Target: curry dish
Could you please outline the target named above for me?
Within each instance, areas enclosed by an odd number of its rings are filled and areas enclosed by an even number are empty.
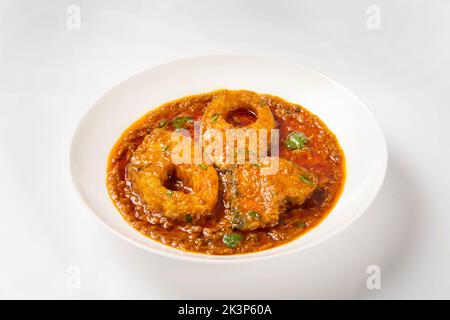
[[[185,97],[165,104],[149,112],[126,130],[112,149],[108,162],[107,173],[107,186],[112,201],[129,224],[138,231],[152,239],[181,250],[214,255],[226,255],[248,253],[269,249],[292,241],[319,224],[334,207],[342,191],[345,179],[345,162],[344,155],[335,136],[318,117],[301,106],[267,94],[259,94],[244,90],[218,90],[213,92]],[[224,132],[233,128],[244,135],[245,144],[234,147],[230,162],[226,148],[213,153],[211,157],[183,163],[176,162],[174,156],[179,151],[177,141],[188,138],[193,142],[187,153],[192,161],[196,142],[200,141],[200,155],[216,141],[218,136],[210,133]],[[267,140],[253,139],[252,132],[263,132]],[[277,170],[270,174],[264,173],[275,161]],[[274,141],[280,146],[276,152],[272,149]],[[225,145],[232,139],[228,135],[224,135]],[[249,149],[251,139],[256,145],[256,149]],[[201,138],[195,137],[198,130]],[[178,139],[173,137],[179,132]]]

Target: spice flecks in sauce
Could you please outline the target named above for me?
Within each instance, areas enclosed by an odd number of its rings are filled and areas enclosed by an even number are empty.
[[[141,233],[159,242],[183,250],[218,255],[248,253],[272,248],[291,241],[318,225],[333,208],[342,191],[345,178],[345,166],[344,155],[335,136],[318,117],[308,111],[303,107],[274,96],[263,94],[260,100],[268,105],[273,114],[280,132],[280,157],[293,161],[313,174],[317,177],[317,185],[313,194],[300,206],[280,215],[279,222],[276,226],[260,230],[244,231],[234,230],[229,220],[225,218],[226,205],[220,195],[214,214],[202,224],[194,224],[188,215],[183,223],[174,222],[159,214],[147,213],[138,196],[132,192],[127,176],[126,168],[134,152],[142,142],[145,136],[155,128],[163,127],[171,131],[181,126],[193,133],[193,122],[201,120],[205,109],[218,91],[209,93],[191,96],[167,103],[155,110],[151,111],[127,129],[113,148],[109,158],[107,172],[107,186],[112,200],[128,223]],[[253,114],[242,110],[231,115],[228,121],[245,124],[255,120]],[[189,191],[189,186],[183,186],[181,181],[174,179],[168,182],[170,189]],[[249,215],[257,219],[259,214],[252,212]],[[309,177],[298,177],[306,183]],[[220,177],[225,177],[222,173],[218,172]],[[281,143],[287,139],[291,139],[286,143]],[[226,187],[223,183],[221,192]]]

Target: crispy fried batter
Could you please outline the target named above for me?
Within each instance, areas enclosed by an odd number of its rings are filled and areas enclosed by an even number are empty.
[[[214,98],[205,111],[202,121],[205,130],[210,129],[229,129],[235,127],[233,124],[227,122],[226,120],[229,113],[238,109],[249,109],[255,114],[257,118],[255,122],[240,128],[243,129],[265,129],[269,131],[275,127],[275,122],[271,110],[265,102],[259,95],[253,92],[242,90],[237,90],[233,91],[229,90],[221,90]]]
[[[203,164],[183,164],[175,165],[172,161],[171,154],[176,144],[172,139],[172,133],[163,129],[154,129],[144,140],[135,152],[127,168],[127,173],[133,192],[139,196],[147,212],[152,213],[160,213],[166,217],[177,220],[199,220],[213,213],[218,198],[218,177],[214,167]],[[175,175],[191,192],[167,190],[165,184],[171,175]]]
[[[223,169],[230,166],[226,162],[226,148],[233,148],[235,157],[233,163],[235,163],[239,153],[244,153],[244,158],[248,158],[250,153],[257,154],[259,146],[259,136],[265,135],[267,138],[267,144],[270,145],[271,133],[271,129],[274,129],[276,125],[272,112],[266,102],[256,93],[244,90],[221,90],[216,93],[213,99],[206,109],[202,118],[203,138],[203,145],[207,147],[216,140],[215,133],[220,132],[223,138],[223,148],[211,158],[215,165]],[[243,126],[238,126],[227,121],[230,113],[237,110],[247,110],[256,116],[256,121]],[[245,147],[240,150],[238,145],[236,148],[234,144],[227,146],[227,140],[226,131],[229,129],[236,129],[233,133],[235,138],[243,138],[245,142]],[[255,139],[254,149],[249,149],[251,139]]]
[[[278,222],[280,213],[286,211],[289,207],[301,205],[313,192],[317,183],[317,178],[303,168],[288,160],[280,158],[271,158],[279,160],[279,166],[278,170],[275,174],[267,175],[262,174],[263,170],[266,166],[269,158],[263,159],[263,164],[254,165],[250,164],[240,165],[234,167],[227,170],[223,177],[226,188],[224,198],[231,222],[236,229],[243,230],[251,230],[275,226]]]

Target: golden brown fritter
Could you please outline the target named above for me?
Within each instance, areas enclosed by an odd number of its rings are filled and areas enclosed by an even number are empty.
[[[259,95],[253,92],[242,90],[223,90],[216,94],[214,98],[205,110],[202,121],[205,130],[210,129],[229,129],[237,127],[234,124],[227,122],[227,117],[230,112],[240,109],[246,109],[252,111],[256,117],[256,121],[244,126],[238,126],[242,129],[265,129],[269,131],[275,127],[275,122],[271,110],[265,102]]]
[[[228,129],[236,129],[233,133],[235,138],[239,136],[245,141],[245,146],[234,145],[234,142],[231,146],[234,150],[234,158],[232,158],[233,163],[236,163],[238,155],[243,153],[243,159],[248,159],[250,153],[258,154],[259,135],[267,137],[267,145],[270,145],[271,131],[276,125],[272,112],[266,102],[256,93],[244,90],[220,90],[215,94],[213,99],[206,109],[202,118],[203,142],[204,147],[207,147],[216,140],[215,134],[219,131],[222,135],[223,147],[212,159],[215,165],[221,168],[225,168],[230,166],[226,163],[226,154],[227,138],[226,133]],[[242,113],[251,114],[253,119],[250,121],[242,123],[234,123],[233,118],[243,118]],[[232,117],[233,112],[241,112],[241,117]],[[249,150],[250,142],[254,138],[254,149]]]
[[[163,129],[156,128],[147,136],[135,152],[127,168],[127,173],[131,186],[132,191],[139,196],[147,212],[152,213],[159,213],[170,219],[183,220],[189,222],[201,219],[213,213],[217,200],[219,187],[217,174],[213,166],[202,164],[182,164],[174,165],[171,155],[178,141],[172,141],[172,133]],[[167,189],[165,185],[174,174],[184,185],[183,190],[176,191]]]
[[[285,211],[291,207],[301,205],[313,192],[317,183],[317,178],[303,168],[292,162],[285,159],[272,157],[263,159],[262,163],[255,165],[251,164],[239,165],[229,168],[223,176],[225,187],[225,193],[224,198],[228,212],[228,216],[234,228],[241,230],[251,230],[275,226],[278,222],[280,213]],[[268,167],[269,159],[278,160],[278,169],[276,173],[268,175],[262,174]]]

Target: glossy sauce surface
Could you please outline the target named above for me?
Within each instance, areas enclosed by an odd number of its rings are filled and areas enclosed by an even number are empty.
[[[201,224],[187,223],[176,223],[158,215],[146,213],[140,200],[132,191],[127,176],[126,167],[135,151],[144,139],[154,128],[163,127],[171,131],[175,129],[173,119],[187,117],[193,120],[201,121],[204,110],[214,97],[215,92],[183,98],[163,105],[147,114],[127,129],[111,151],[107,171],[107,186],[112,200],[128,223],[141,233],[164,244],[183,250],[209,254],[221,255],[246,253],[264,250],[292,241],[320,223],[333,208],[342,191],[345,179],[345,162],[344,155],[335,136],[320,119],[301,106],[270,95],[262,94],[261,98],[270,107],[280,131],[280,157],[293,161],[315,175],[318,180],[316,190],[300,207],[281,213],[278,225],[266,229],[247,231],[237,231],[242,239],[237,246],[231,248],[223,242],[224,235],[235,232],[224,215],[225,210],[221,191],[214,214]],[[255,121],[255,114],[250,110],[241,109],[228,115],[227,121],[238,127],[247,125]],[[300,150],[290,150],[282,143],[290,133],[295,131],[303,133],[309,139],[306,147]],[[173,175],[164,186],[170,190],[189,192],[189,186],[185,186]],[[184,123],[184,128],[188,129],[193,137],[193,121]],[[218,170],[219,177],[223,178],[223,174]],[[226,186],[222,185],[222,191]]]

